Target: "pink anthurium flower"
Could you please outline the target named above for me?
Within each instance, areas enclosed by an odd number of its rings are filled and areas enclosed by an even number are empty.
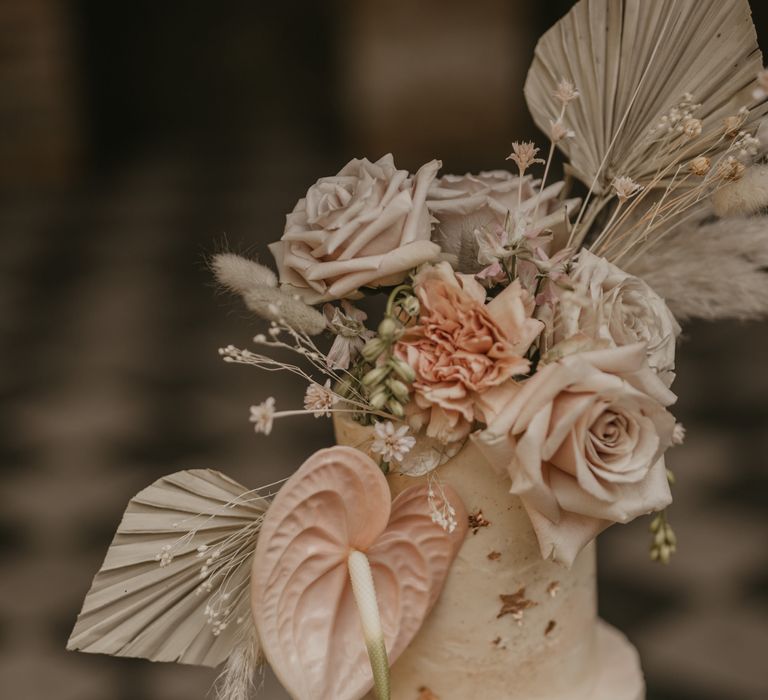
[[[279,679],[296,700],[358,700],[371,689],[374,680],[367,648],[376,642],[365,637],[364,629],[381,629],[389,663],[394,662],[415,636],[439,596],[450,567],[467,532],[467,514],[457,494],[444,485],[445,496],[456,511],[457,527],[450,533],[432,521],[426,483],[409,488],[392,501],[386,479],[375,462],[358,450],[340,446],[316,452],[283,486],[265,516],[254,559],[251,583],[252,609],[264,653]],[[374,589],[381,624],[368,624],[367,613],[356,603],[353,581],[357,571],[367,568],[358,553],[365,555],[370,567],[370,588]]]

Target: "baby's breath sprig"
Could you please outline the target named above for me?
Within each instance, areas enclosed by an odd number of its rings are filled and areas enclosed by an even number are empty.
[[[384,316],[378,327],[376,336],[368,341],[360,353],[370,367],[362,377],[361,383],[367,394],[371,408],[375,410],[385,410],[398,419],[405,417],[405,406],[408,402],[410,391],[409,386],[415,378],[414,370],[405,362],[394,355],[394,346],[405,331],[407,325],[419,315],[419,303],[410,285],[400,285],[393,290],[389,297]]]
[[[657,514],[652,520],[650,526],[650,530],[653,535],[650,551],[650,556],[652,560],[665,564],[669,564],[672,555],[676,553],[677,545],[677,538],[672,527],[667,519],[666,510]]]

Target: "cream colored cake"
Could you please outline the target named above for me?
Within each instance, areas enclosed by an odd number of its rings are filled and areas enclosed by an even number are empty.
[[[542,559],[532,527],[519,499],[509,494],[509,478],[494,471],[470,441],[435,473],[458,491],[471,515],[470,531],[446,581],[441,597],[414,641],[392,667],[392,700],[417,700],[421,697],[453,700],[643,700],[645,693],[637,652],[621,634],[598,619],[594,544],[584,550],[570,569]],[[368,451],[373,431],[343,417],[335,421],[337,442]],[[388,479],[394,496],[415,481],[413,477],[391,474]]]

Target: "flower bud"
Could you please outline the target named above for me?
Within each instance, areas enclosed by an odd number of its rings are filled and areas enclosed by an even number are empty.
[[[389,398],[389,392],[384,387],[380,387],[372,393],[369,399],[369,404],[374,410],[378,410],[384,407]]]
[[[386,316],[381,322],[378,327],[378,336],[384,341],[390,343],[395,340],[399,330],[399,325],[392,317]]]
[[[387,409],[390,413],[398,418],[403,418],[405,414],[405,411],[402,405],[398,400],[394,398],[390,398],[386,403]]]
[[[400,381],[394,378],[389,378],[386,383],[387,387],[396,399],[402,402],[407,402],[409,398],[409,389],[407,385]]]
[[[377,367],[367,372],[362,379],[362,384],[367,387],[374,387],[382,383],[389,373],[392,367],[385,365],[383,366]]]
[[[387,345],[381,338],[371,338],[361,350],[361,354],[366,361],[373,362],[387,349]]]
[[[691,161],[689,165],[690,172],[695,176],[702,177],[706,175],[711,170],[711,160],[705,156],[698,156]]]
[[[397,357],[393,357],[389,360],[389,364],[394,371],[402,380],[408,384],[412,383],[415,380],[416,376],[415,372],[408,363]]]
[[[398,305],[409,317],[418,317],[420,310],[420,304],[418,298],[413,295],[409,295],[398,301]]]

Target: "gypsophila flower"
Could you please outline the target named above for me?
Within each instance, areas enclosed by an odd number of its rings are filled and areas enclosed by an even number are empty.
[[[256,433],[262,433],[268,436],[272,430],[275,411],[275,401],[274,397],[270,397],[258,405],[250,406],[250,422],[254,423],[254,429]]]
[[[374,440],[371,447],[372,452],[381,455],[384,462],[402,462],[406,454],[412,449],[416,442],[415,437],[408,435],[409,429],[407,425],[403,425],[396,430],[392,421],[384,421],[375,423],[374,432]]]
[[[738,151],[739,158],[746,160],[757,155],[759,150],[760,140],[755,136],[747,132],[743,131],[739,133],[737,138],[733,145],[733,148]]]
[[[750,111],[746,107],[742,107],[737,114],[725,118],[723,122],[726,136],[733,138],[738,136],[741,128],[746,121]]]
[[[616,194],[622,202],[626,201],[639,193],[644,188],[629,177],[618,177],[613,180],[612,186]]]
[[[439,481],[431,475],[428,484],[428,492],[427,496],[429,509],[432,522],[438,525],[444,530],[449,533],[454,532],[457,526],[456,513],[455,509],[449,501]]]
[[[557,86],[557,88],[553,94],[563,105],[566,105],[580,96],[579,92],[571,81],[565,79],[561,79]]]
[[[756,100],[761,101],[768,97],[768,67],[758,73],[757,80],[757,85],[753,91],[753,98]]]
[[[672,438],[672,444],[678,446],[683,444],[685,439],[686,431],[685,427],[680,423],[676,423],[673,431]]]
[[[692,117],[684,118],[680,128],[683,135],[690,139],[696,138],[701,135],[703,127],[702,120]]]
[[[332,380],[328,379],[323,387],[322,385],[315,383],[310,384],[307,388],[304,400],[304,408],[313,412],[314,418],[325,417],[330,417],[330,411],[338,399],[330,387]]]
[[[513,151],[506,159],[514,161],[517,165],[521,175],[532,165],[538,163],[545,164],[544,160],[536,157],[540,149],[536,148],[533,142],[514,142],[512,145]]]
[[[698,156],[691,161],[689,165],[690,172],[695,176],[702,177],[706,175],[711,170],[711,160],[705,156]]]
[[[575,137],[575,132],[572,130],[567,128],[560,119],[556,121],[550,120],[550,137],[553,143],[558,143],[567,138],[571,138]]]
[[[717,172],[719,177],[727,181],[737,181],[742,177],[746,169],[745,165],[731,155],[719,164]]]

